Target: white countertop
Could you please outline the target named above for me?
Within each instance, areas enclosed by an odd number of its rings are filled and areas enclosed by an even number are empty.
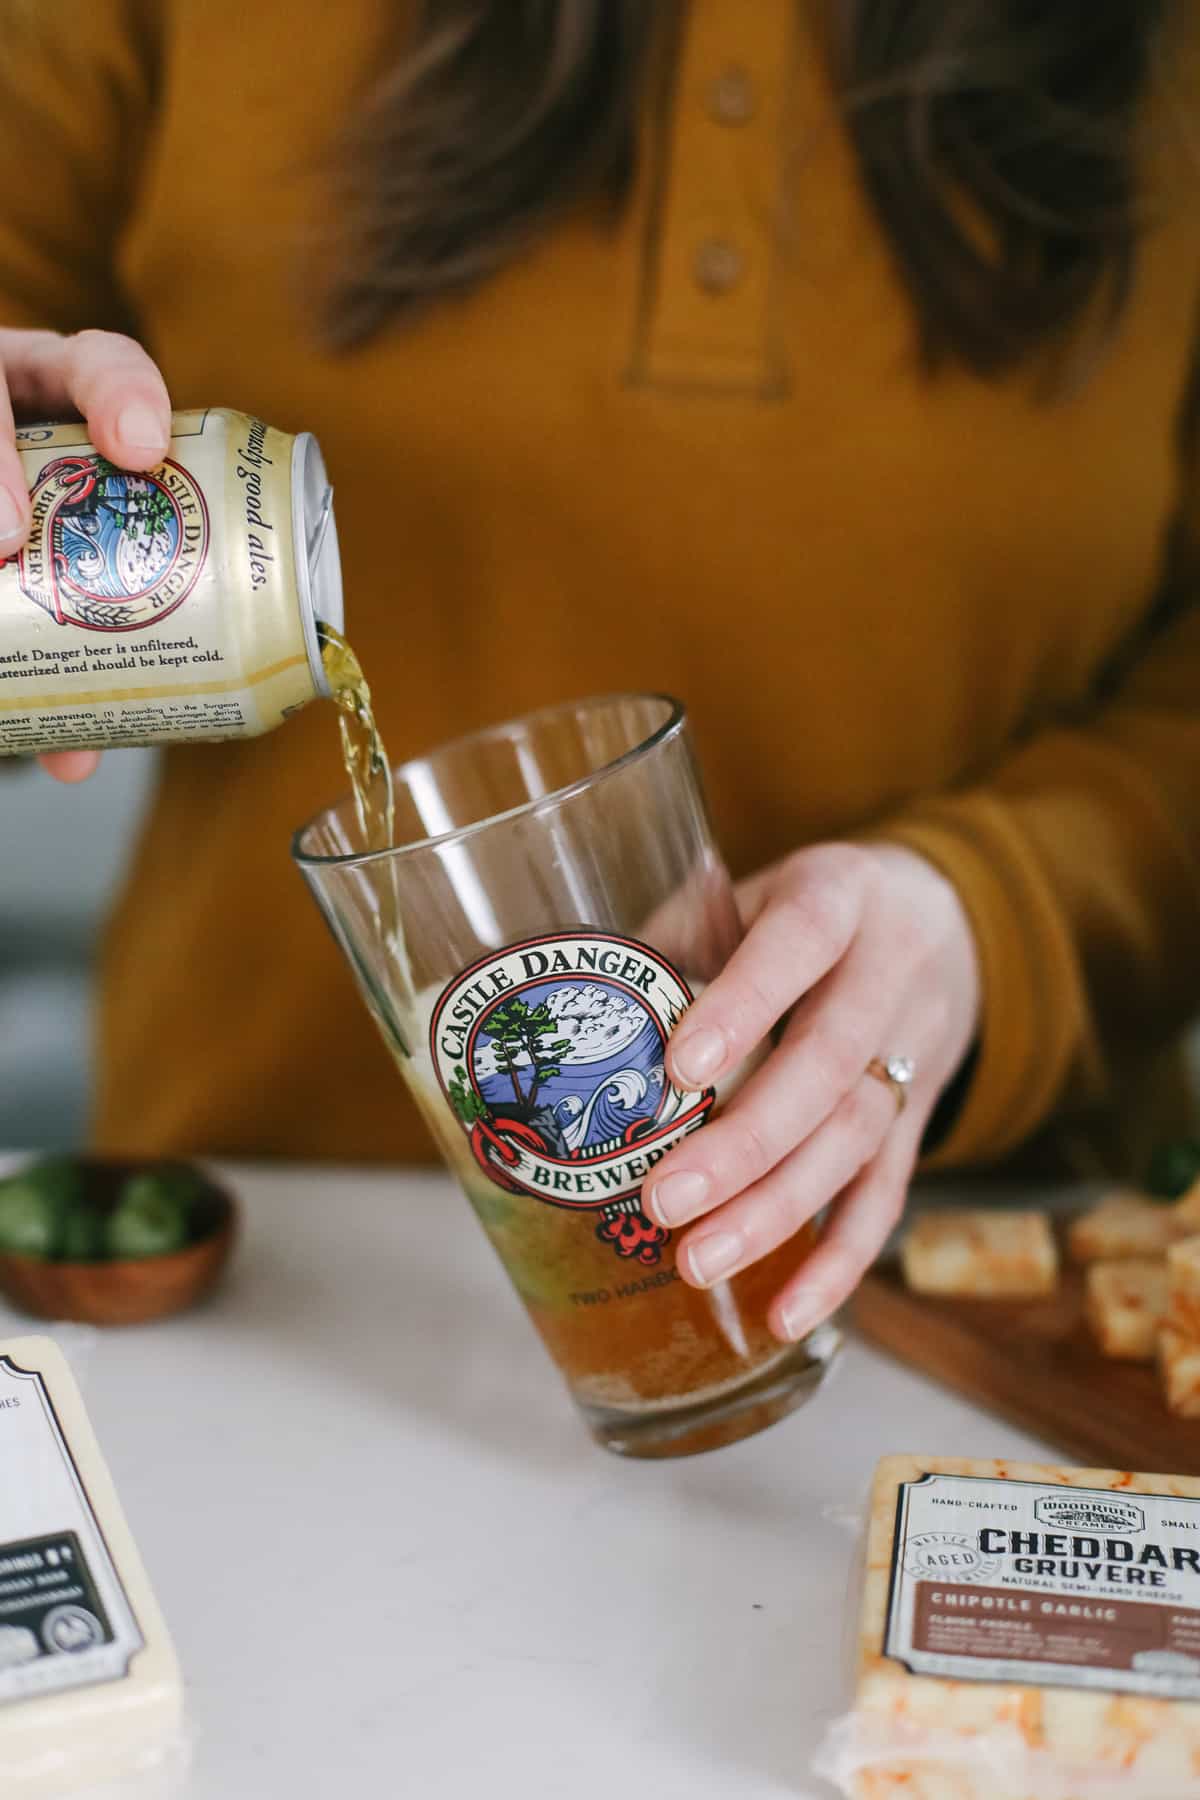
[[[895,1449],[1010,1457],[1043,1448],[852,1341],[817,1399],[768,1433],[704,1458],[656,1463],[625,1462],[593,1446],[466,1205],[442,1177],[277,1169],[230,1172],[245,1209],[245,1236],[224,1287],[205,1308],[166,1324],[103,1334],[62,1335],[170,1625],[185,1673],[197,1749],[185,1800],[508,1800],[770,1799],[823,1793],[806,1771],[816,1739],[841,1702],[843,1633],[856,1513],[876,1458]],[[31,1328],[0,1305],[0,1337]]]

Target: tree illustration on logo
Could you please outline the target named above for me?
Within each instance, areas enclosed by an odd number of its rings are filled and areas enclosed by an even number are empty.
[[[148,542],[158,534],[169,530],[173,517],[171,500],[156,483],[151,483],[148,493],[138,493],[127,506],[121,505],[110,489],[109,481],[122,479],[122,472],[106,458],[98,454],[92,458],[98,493],[96,503],[116,516],[121,522],[121,528],[127,536],[134,537],[142,533]]]
[[[112,484],[120,479],[121,471],[105,457],[97,455],[92,458],[95,480],[95,496],[94,505],[110,513],[120,521],[122,530],[129,531],[129,517],[125,510],[117,501]]]
[[[454,1072],[454,1077],[448,1086],[448,1097],[457,1116],[469,1130],[475,1122],[490,1118],[489,1109],[481,1096],[470,1086],[464,1066],[456,1065]]]
[[[155,485],[139,513],[132,513],[126,529],[131,535],[135,534],[140,520],[146,537],[151,539],[160,532],[168,531],[173,518],[172,505],[166,494]]]
[[[560,1037],[549,1043],[545,1041],[556,1031],[556,1023],[545,1000],[532,1008],[517,996],[498,1005],[488,1017],[483,1029],[492,1040],[500,1068],[510,1079],[516,1101],[531,1114],[534,1108],[539,1090],[545,1082],[561,1073],[556,1061],[572,1049],[571,1039]],[[527,1064],[530,1072],[530,1085],[527,1095],[521,1086],[521,1075]]]

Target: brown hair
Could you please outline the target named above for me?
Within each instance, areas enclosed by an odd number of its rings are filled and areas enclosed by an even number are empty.
[[[1097,303],[1115,319],[1129,290],[1139,233],[1135,131],[1156,40],[1171,0],[828,0],[838,80],[864,182],[914,305],[920,352],[930,368],[951,357],[984,375],[1006,370],[1063,334]],[[339,271],[326,316],[333,341],[352,346],[425,301],[471,289],[521,253],[557,220],[585,204],[617,207],[628,189],[656,33],[678,13],[672,0],[418,0],[415,18],[340,142]]]

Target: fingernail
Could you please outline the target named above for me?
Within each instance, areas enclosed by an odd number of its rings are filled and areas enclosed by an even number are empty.
[[[684,1223],[701,1211],[710,1186],[708,1178],[698,1172],[680,1172],[666,1177],[654,1185],[650,1195],[651,1214],[662,1226],[671,1227]]]
[[[792,1300],[781,1309],[781,1325],[788,1340],[794,1342],[806,1336],[820,1322],[821,1314],[820,1306],[812,1295],[805,1293]]]
[[[52,767],[53,773],[59,781],[68,784],[75,784],[87,780],[95,773],[100,761],[99,754],[91,751],[61,752]]]
[[[727,1043],[723,1033],[714,1028],[702,1028],[685,1037],[673,1048],[672,1063],[677,1077],[686,1085],[700,1087],[706,1084],[720,1068],[726,1057]]]
[[[705,1286],[710,1286],[735,1269],[745,1253],[742,1235],[734,1232],[718,1232],[705,1237],[690,1245],[687,1252],[691,1270],[697,1280]]]
[[[161,452],[165,447],[168,435],[162,416],[146,403],[136,402],[131,404],[120,413],[117,423],[117,434],[120,440],[127,448],[137,451],[150,451]]]
[[[0,487],[0,542],[4,542],[22,535],[25,517],[23,509],[12,492],[8,488]]]

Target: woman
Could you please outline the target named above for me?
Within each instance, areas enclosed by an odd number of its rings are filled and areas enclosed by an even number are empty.
[[[1200,27],[1194,0],[1108,9],[1083,0],[693,0],[679,7],[607,0],[370,0],[339,10],[290,0],[106,0],[71,10],[1,0],[0,352],[17,412],[82,411],[107,456],[136,471],[162,456],[170,404],[232,403],[320,436],[337,484],[350,622],[394,755],[569,693],[652,685],[690,700],[720,840],[745,883],[745,947],[693,1010],[670,1053],[680,1083],[710,1083],[786,1018],[777,1049],[721,1120],[668,1158],[644,1204],[677,1228],[684,1278],[701,1286],[752,1262],[834,1201],[824,1242],[775,1299],[772,1328],[798,1338],[850,1291],[896,1219],[922,1143],[934,1164],[992,1163],[1047,1133],[1126,1162],[1179,1103],[1151,1068],[1194,1008],[1200,967],[1200,588],[1188,517],[1200,512],[1190,396],[1200,298],[1200,211],[1195,204]],[[286,858],[286,836],[336,785],[332,723],[317,707],[264,743],[171,752],[104,954],[98,1141],[104,1149],[412,1158],[429,1150]],[[7,430],[0,451],[0,555],[20,543],[27,511]]]

